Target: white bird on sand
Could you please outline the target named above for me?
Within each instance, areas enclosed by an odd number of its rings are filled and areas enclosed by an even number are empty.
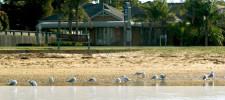
[[[160,74],[160,78],[163,79],[167,78],[166,77],[166,75],[162,74]]]
[[[92,78],[87,81],[91,82],[95,82],[97,80],[94,78]]]
[[[130,79],[124,75],[122,77],[123,81],[127,82],[131,80]]]
[[[37,86],[37,83],[34,81],[29,81],[30,85],[33,86]]]
[[[11,82],[7,84],[10,86],[16,85],[17,83],[17,81],[15,80],[11,80]]]
[[[158,75],[155,75],[151,78],[157,80],[158,79]]]
[[[142,72],[142,78],[145,78],[146,77],[146,73],[144,72]]]
[[[207,80],[208,79],[207,75],[203,75],[203,80]]]
[[[54,82],[54,78],[52,76],[51,78],[50,76],[49,81],[50,84]]]
[[[214,71],[211,71],[210,76],[209,74],[208,78],[213,78],[214,74]]]
[[[73,77],[71,79],[66,81],[66,82],[71,83],[72,83],[73,86],[73,83],[77,82],[76,81],[76,79],[77,78]]]
[[[115,81],[117,83],[121,83],[121,80],[118,76]]]

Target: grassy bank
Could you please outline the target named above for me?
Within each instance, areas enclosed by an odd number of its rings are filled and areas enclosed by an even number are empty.
[[[132,50],[143,50],[149,53],[156,52],[178,52],[187,51],[191,51],[196,52],[194,51],[203,52],[208,52],[221,53],[225,53],[225,47],[217,46],[219,47],[200,47],[202,46],[196,47],[126,47],[120,46],[122,47],[118,46],[91,46],[91,50],[125,50],[123,49],[129,50],[127,49]],[[57,50],[57,47],[0,47],[0,50]],[[77,46],[79,47],[73,46],[75,47],[61,47],[61,50],[87,50],[87,47],[81,46],[83,47]]]

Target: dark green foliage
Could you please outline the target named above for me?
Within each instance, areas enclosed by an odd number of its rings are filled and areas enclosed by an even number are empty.
[[[224,12],[217,8],[216,3],[209,0],[187,0],[184,6],[186,13],[188,14],[186,20],[184,18],[183,22],[177,23],[173,23],[169,25],[168,26],[167,32],[169,36],[169,44],[172,45],[191,46],[219,46],[223,45],[224,37],[222,33],[223,31],[222,27],[224,27],[224,22],[225,16]],[[188,23],[190,24],[185,24]]]
[[[84,43],[78,43],[66,42],[62,42],[61,41],[60,46],[86,46],[86,44]],[[51,46],[58,46],[58,44],[56,43],[51,43],[47,45]]]
[[[148,21],[149,25],[149,28],[150,32],[149,30],[148,44],[151,45],[156,46],[157,44],[156,34],[153,29],[153,26],[157,24],[163,26],[161,27],[165,27],[165,26],[170,18],[173,18],[172,14],[171,14],[169,9],[168,6],[167,2],[164,0],[155,0],[151,3],[142,4],[141,7],[144,11],[143,16],[142,14],[143,20]],[[163,34],[165,34],[165,29],[163,28],[161,28]],[[154,40],[154,41],[151,40],[155,39]],[[155,38],[152,38],[153,37]]]
[[[216,46],[214,45],[218,46],[222,46],[223,45],[224,37],[222,33],[222,29],[219,28],[214,26],[211,26],[209,29],[209,44],[213,46]]]
[[[10,29],[9,28],[9,22],[7,14],[3,11],[0,11],[0,29],[1,31],[6,30]]]
[[[53,9],[51,5],[52,1],[53,0],[26,0],[12,1],[12,0],[8,3],[6,3],[2,5],[2,10],[6,12],[8,14],[9,18],[10,28],[14,30],[35,30],[35,27],[40,19],[44,18],[51,15]]]

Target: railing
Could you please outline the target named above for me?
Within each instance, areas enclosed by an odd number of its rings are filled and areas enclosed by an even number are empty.
[[[88,43],[88,39],[89,35],[87,34],[78,35],[74,34],[60,34],[58,35],[62,42],[70,42],[83,43]]]

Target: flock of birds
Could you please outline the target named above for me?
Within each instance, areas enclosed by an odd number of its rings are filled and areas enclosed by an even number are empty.
[[[205,81],[210,78],[213,78],[214,74],[214,70],[213,72],[212,70],[209,76],[205,75],[203,75],[203,80],[205,80]],[[146,73],[144,72],[137,72],[133,75],[136,76],[142,76],[142,78],[145,78],[146,77]],[[76,82],[76,78],[74,77],[73,77],[65,82],[72,83],[72,85]],[[125,83],[126,82],[130,81],[132,79],[129,78],[124,75],[123,74],[122,79]],[[16,85],[17,83],[17,81],[15,80],[11,80],[11,82],[7,84],[10,86]],[[37,86],[37,83],[34,81],[29,81],[30,85],[33,86]],[[115,80],[115,83],[121,83],[121,80],[118,76]],[[52,77],[49,78],[49,83],[52,84],[54,82],[54,78]],[[157,80],[158,79],[158,75],[153,75],[151,79]],[[166,77],[166,75],[162,74],[160,74],[160,78],[164,80]],[[87,81],[90,82],[95,82],[96,80],[95,78],[91,78]]]

